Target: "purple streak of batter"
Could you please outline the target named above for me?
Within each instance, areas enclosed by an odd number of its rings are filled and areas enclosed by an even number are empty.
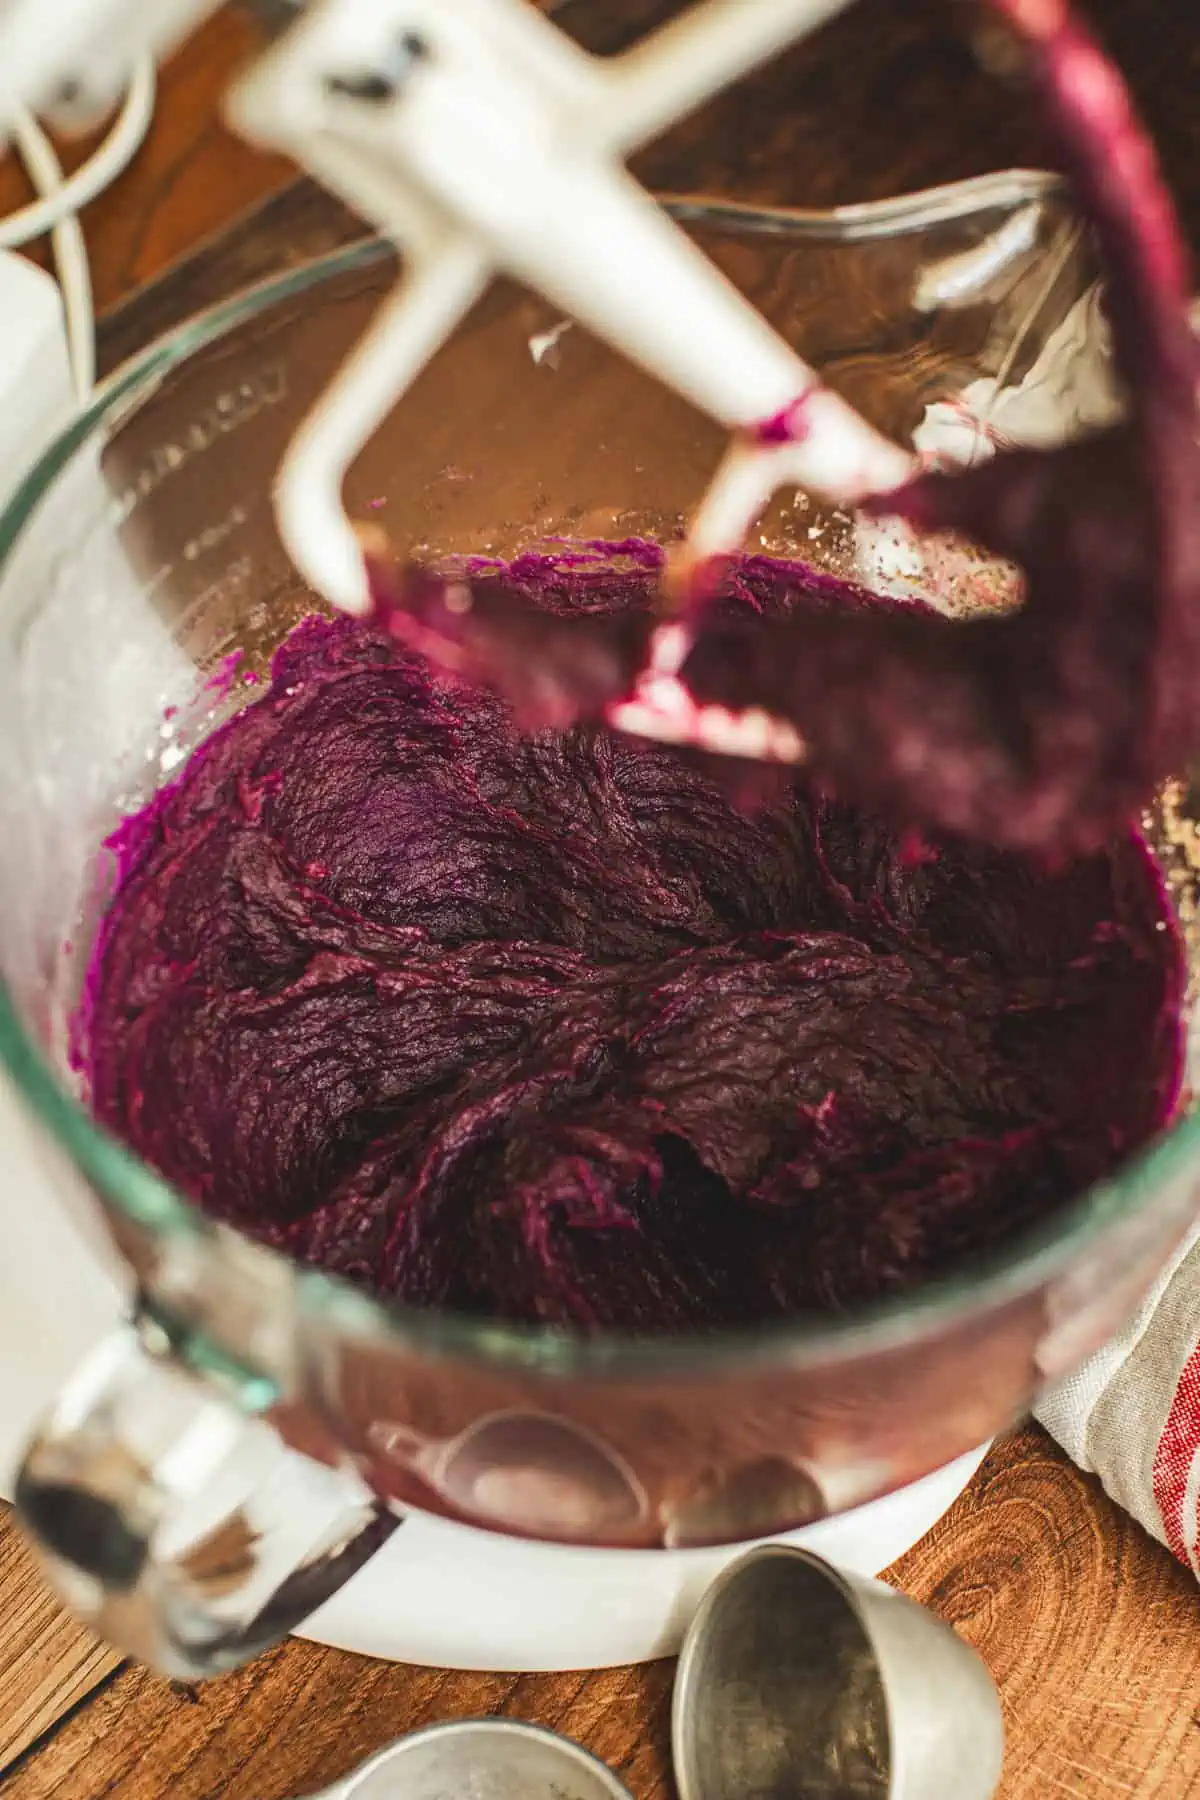
[[[1158,877],[1136,834],[1060,869],[942,837],[916,848],[792,774],[752,812],[733,804],[698,760],[600,729],[522,732],[504,703],[461,678],[447,679],[376,626],[311,619],[277,653],[268,690],[204,744],[179,779],[114,836],[118,884],[96,948],[77,1031],[97,1116],[207,1210],[301,1259],[417,1305],[594,1330],[704,1331],[854,1305],[958,1267],[1053,1211],[1146,1143],[1172,1112],[1180,1080],[1181,952]],[[561,569],[533,559],[476,578],[480,596],[519,594],[541,642],[570,644],[570,665],[604,685],[604,657],[643,640],[658,577],[650,554],[640,570]],[[870,600],[792,567],[757,561],[742,567],[724,609],[753,605],[762,624],[856,618]]]

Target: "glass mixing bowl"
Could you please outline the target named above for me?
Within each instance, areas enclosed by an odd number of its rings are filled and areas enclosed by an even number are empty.
[[[0,969],[0,1055],[134,1272],[136,1319],[79,1374],[29,1453],[17,1498],[62,1591],[103,1633],[166,1670],[194,1674],[234,1663],[294,1625],[370,1554],[408,1507],[531,1538],[644,1548],[739,1541],[847,1509],[924,1475],[993,1435],[1114,1330],[1135,1305],[1194,1214],[1200,1139],[1188,1120],[1120,1174],[974,1268],[868,1311],[751,1333],[649,1342],[510,1327],[382,1305],[214,1225],[91,1122],[66,1052],[82,960],[105,893],[95,873],[101,839],[254,689],[243,682],[314,602],[289,567],[272,521],[271,479],[292,433],[397,276],[392,253],[372,242],[287,274],[198,320],[118,374],[42,463],[0,520]],[[1064,433],[1112,402],[1087,246],[1056,182],[1041,175],[1004,175],[824,218],[676,201],[672,207],[731,278],[872,421],[906,441],[942,412],[961,421],[965,391],[1003,408],[1008,436],[1021,436],[1021,393],[1034,391],[1031,432]],[[560,540],[675,536],[724,448],[717,428],[525,292],[499,283],[425,373],[350,474],[348,505],[424,556],[513,551]],[[868,568],[967,608],[995,587],[983,565],[941,546],[892,545],[800,495],[784,495],[761,524],[761,544],[842,573]],[[1182,918],[1190,921],[1188,808],[1176,793],[1161,814]]]

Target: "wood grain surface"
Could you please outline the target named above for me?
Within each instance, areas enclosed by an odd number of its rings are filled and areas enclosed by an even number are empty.
[[[572,1734],[616,1768],[637,1800],[666,1800],[671,1665],[563,1676],[475,1675],[388,1665],[295,1641],[201,1690],[185,1691],[119,1661],[63,1616],[41,1587],[8,1517],[0,1512],[0,1786],[7,1800],[283,1800],[330,1783],[401,1732],[438,1719],[499,1711]],[[1194,1582],[1033,1426],[994,1449],[965,1497],[888,1577],[949,1620],[983,1655],[1001,1687],[1009,1736],[1002,1800],[1123,1800],[1200,1800],[1200,1595]],[[661,184],[799,204],[832,204],[1040,157],[1036,131],[962,49],[961,17],[942,0],[864,0],[852,16],[650,151],[641,172]],[[201,307],[245,283],[357,235],[359,224],[281,165],[238,144],[216,123],[219,92],[256,41],[245,21],[226,11],[191,42],[164,74],[162,103],[150,139],[125,180],[86,215],[100,302],[111,310],[101,337],[107,366]],[[1200,121],[1195,119],[1200,27],[1177,0],[1098,0],[1088,9],[1120,58],[1154,126],[1194,244],[1200,244]],[[591,10],[592,46],[611,50],[678,0],[609,0]],[[12,164],[0,164],[0,209],[18,203],[24,191]],[[131,292],[199,244],[196,254],[145,292]]]
[[[983,1655],[1000,1686],[1007,1729],[1006,1766],[998,1800],[1105,1800],[1134,1793],[1142,1800],[1191,1800],[1200,1793],[1200,1605],[1193,1580],[1121,1513],[1034,1427],[994,1449],[968,1492],[928,1537],[889,1572],[889,1579],[947,1619]],[[549,1726],[584,1743],[619,1773],[636,1800],[668,1800],[671,1663],[572,1675],[485,1675],[388,1665],[297,1640],[259,1659],[252,1667],[188,1692],[129,1666],[8,1770],[4,1800],[162,1800],[282,1800],[332,1783],[404,1731],[441,1720],[497,1713]]]
[[[120,1664],[120,1657],[62,1611],[43,1585],[27,1546],[6,1515],[0,1518],[0,1773],[51,1728]]]

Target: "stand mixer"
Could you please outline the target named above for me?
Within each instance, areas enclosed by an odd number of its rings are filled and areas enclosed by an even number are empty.
[[[682,1354],[635,1367],[625,1345],[580,1359],[549,1344],[448,1329],[437,1343],[403,1319],[384,1347],[372,1309],[199,1222],[97,1135],[70,1156],[105,1198],[132,1181],[115,1234],[143,1295],[137,1321],[90,1363],[49,1416],[27,1462],[17,1496],[64,1594],[108,1636],[167,1671],[191,1676],[231,1665],[302,1621],[395,1531],[388,1502],[444,1515],[396,1533],[367,1581],[426,1527],[462,1585],[457,1603],[443,1578],[420,1600],[411,1562],[398,1578],[396,1606],[482,1612],[483,1566],[511,1565],[476,1647],[337,1614],[360,1584],[332,1602],[317,1629],[357,1649],[498,1667],[614,1660],[670,1649],[689,1580],[684,1562],[645,1554],[659,1543],[707,1545],[797,1523],[805,1456],[775,1458],[788,1479],[772,1510],[699,1508],[692,1533],[672,1532],[636,1445],[683,1414],[720,1476],[723,1451],[708,1416],[720,1405],[763,1427],[744,1466],[759,1469],[791,1403],[820,1425],[830,1469],[821,1471],[818,1542],[858,1566],[879,1566],[931,1523],[979,1460],[974,1445],[1059,1368],[1051,1348],[1067,1311],[1077,1356],[1121,1319],[1177,1235],[1193,1191],[1177,1163],[1152,1218],[1099,1206],[1070,1258],[1028,1280],[1000,1270],[981,1313],[976,1292],[934,1302],[915,1330],[891,1317],[830,1344],[774,1347],[724,1372],[720,1403]],[[367,605],[362,543],[342,500],[346,477],[500,274],[539,298],[538,339],[571,320],[732,435],[670,572],[677,592],[710,556],[736,549],[777,488],[798,487],[840,508],[901,484],[915,459],[830,391],[695,240],[626,174],[624,158],[670,123],[840,9],[816,0],[708,0],[617,59],[590,59],[523,0],[322,0],[297,16],[230,98],[233,121],[247,136],[286,151],[403,249],[404,276],[392,291],[386,264],[342,263],[325,273],[334,288],[367,269],[371,319],[354,339],[308,371],[298,342],[278,393],[228,424],[231,461],[279,448],[274,517],[279,543],[310,588],[350,612]],[[133,53],[164,50],[212,6],[63,3],[61,33],[21,0],[0,15],[0,99],[85,115],[111,98]],[[613,725],[744,755],[799,756],[790,739],[764,740],[762,718],[681,719],[677,676],[691,629],[686,611],[665,618],[643,684]],[[488,1434],[548,1467],[572,1493],[634,1495],[629,1531],[517,1500],[473,1511],[454,1482]],[[578,1578],[577,1607],[619,1594],[608,1631],[551,1633],[552,1649],[518,1641],[503,1619],[532,1582],[563,1597]],[[189,380],[183,352],[131,373],[86,419],[118,435],[162,386]],[[5,546],[13,596],[65,516],[51,507],[16,520]],[[384,1360],[411,1359],[404,1385],[428,1398],[421,1431],[379,1401]],[[951,1408],[949,1392],[982,1382],[1003,1341],[1010,1376],[998,1399]],[[903,1510],[854,1509],[963,1452]],[[1002,6],[1021,33],[1052,36],[1066,23],[1055,5]],[[231,341],[247,369],[236,318],[198,332],[185,356]],[[45,475],[91,479],[81,430]],[[39,1108],[77,1110],[39,1068],[22,1083]],[[233,1518],[234,1555],[215,1584],[194,1549],[224,1543]],[[853,1420],[892,1409],[897,1416],[876,1456]],[[956,1419],[943,1431],[914,1423],[940,1396]],[[306,290],[300,278],[260,304],[292,304]],[[39,1010],[6,967],[23,1019]],[[249,452],[236,435],[252,427],[266,436]],[[649,1608],[630,1597],[660,1586]]]

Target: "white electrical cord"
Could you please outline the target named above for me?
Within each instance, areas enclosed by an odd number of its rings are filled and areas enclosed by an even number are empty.
[[[95,338],[93,298],[88,255],[81,225],[74,212],[67,212],[52,229],[51,237],[56,270],[63,299],[71,369],[77,400],[82,404],[91,392],[95,378]],[[34,117],[23,110],[13,113],[10,132],[37,194],[44,199],[57,199],[65,189],[63,171],[51,142]]]
[[[15,249],[51,231],[60,220],[78,211],[96,197],[123,171],[145,138],[153,116],[156,91],[156,71],[152,60],[143,57],[134,65],[125,101],[112,130],[94,155],[52,195],[40,200],[0,221],[0,248]]]
[[[22,108],[10,120],[11,136],[39,198],[0,222],[0,250],[14,250],[49,232],[64,306],[73,381],[80,403],[89,396],[95,381],[95,318],[88,255],[77,211],[101,193],[124,170],[144,140],[153,117],[156,91],[156,73],[153,58],[145,57],[134,65],[125,100],[114,126],[97,151],[69,178],[65,177],[55,149],[36,119]]]

